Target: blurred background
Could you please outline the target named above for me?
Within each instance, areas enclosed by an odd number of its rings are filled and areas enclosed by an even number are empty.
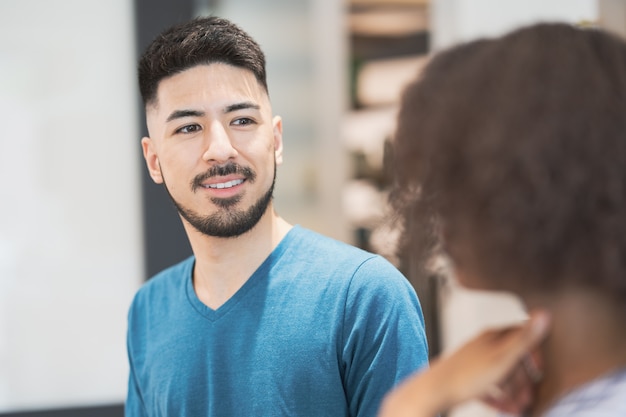
[[[287,220],[384,255],[404,271],[422,300],[432,356],[454,347],[484,326],[523,319],[524,312],[514,299],[461,290],[445,272],[426,276],[393,251],[397,233],[389,223],[385,200],[390,181],[385,161],[391,146],[399,94],[437,50],[478,37],[498,35],[525,24],[541,21],[562,21],[606,28],[622,35],[626,34],[626,0],[106,0],[0,0],[0,416],[122,416],[128,370],[125,349],[126,313],[136,289],[154,273],[190,255],[190,249],[175,211],[164,191],[148,179],[138,143],[146,131],[136,81],[136,58],[158,32],[171,25],[199,15],[215,14],[231,19],[258,40],[266,54],[270,94],[274,109],[284,120],[285,164],[279,169],[275,199],[277,210]],[[490,415],[475,403],[451,413],[459,416]]]

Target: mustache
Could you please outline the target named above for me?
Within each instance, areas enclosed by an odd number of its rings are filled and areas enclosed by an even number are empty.
[[[241,175],[248,181],[253,183],[256,178],[256,174],[251,168],[242,166],[236,163],[231,162],[224,165],[215,165],[205,172],[194,177],[191,183],[191,187],[194,192],[199,188],[201,188],[203,182],[213,177],[237,174]]]

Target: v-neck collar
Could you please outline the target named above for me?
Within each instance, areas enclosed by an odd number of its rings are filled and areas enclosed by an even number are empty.
[[[183,273],[187,298],[191,305],[200,315],[213,322],[218,320],[234,308],[261,282],[267,279],[269,275],[268,272],[276,262],[290,246],[290,242],[296,238],[301,228],[297,224],[288,231],[288,232],[270,254],[238,290],[224,303],[216,309],[213,309],[204,304],[198,297],[194,289],[193,282],[193,271],[195,263],[195,258],[190,262],[188,262]]]

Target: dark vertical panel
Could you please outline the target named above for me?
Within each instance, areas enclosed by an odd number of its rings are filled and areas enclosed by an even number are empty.
[[[142,172],[142,194],[145,259],[145,270],[148,278],[163,269],[185,258],[191,254],[191,249],[178,215],[163,186],[154,184],[148,174],[142,157],[139,165]],[[135,0],[136,43],[137,47],[137,59],[153,39],[163,30],[171,25],[185,21],[194,16],[195,0]],[[138,94],[141,135],[146,137],[145,116],[143,106]]]

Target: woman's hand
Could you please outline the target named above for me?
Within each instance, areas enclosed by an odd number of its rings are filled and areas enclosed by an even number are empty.
[[[506,385],[507,379],[523,366],[523,362],[528,355],[546,336],[550,320],[546,312],[538,311],[531,314],[530,319],[522,325],[498,330],[485,331],[449,356],[434,361],[430,368],[408,379],[388,394],[385,398],[380,410],[379,417],[430,417],[468,400],[493,397],[495,391]]]

